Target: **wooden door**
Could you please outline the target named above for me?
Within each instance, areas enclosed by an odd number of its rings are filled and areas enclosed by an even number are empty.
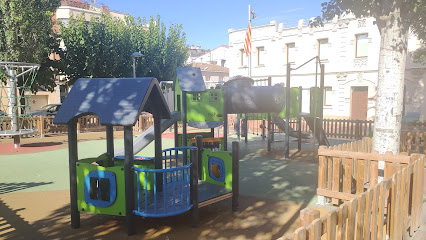
[[[350,114],[351,119],[356,120],[366,120],[367,118],[368,102],[368,88],[367,86],[365,86],[360,87],[352,87],[351,92],[351,116]]]

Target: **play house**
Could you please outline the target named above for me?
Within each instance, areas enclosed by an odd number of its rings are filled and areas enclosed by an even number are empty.
[[[238,211],[238,143],[233,143],[233,152],[212,152],[207,149],[203,149],[202,138],[198,136],[196,146],[180,146],[162,150],[161,135],[165,128],[161,126],[165,119],[173,119],[162,93],[160,86],[155,78],[105,78],[95,79],[83,78],[77,80],[61,107],[54,120],[55,124],[68,124],[71,219],[71,228],[78,228],[80,224],[80,212],[87,212],[110,215],[125,216],[129,235],[134,233],[133,222],[134,216],[151,217],[168,217],[192,210],[193,227],[198,223],[198,208],[231,197],[233,210]],[[106,153],[91,158],[79,159],[77,145],[77,122],[79,117],[95,113],[99,117],[101,124],[106,126]],[[152,113],[154,120],[153,130],[155,147],[155,157],[134,156],[134,147],[139,145],[134,143],[133,127],[142,111]],[[124,156],[118,156],[114,152],[114,126],[124,126]],[[186,136],[186,126],[183,131]],[[148,138],[144,134],[141,138]]]

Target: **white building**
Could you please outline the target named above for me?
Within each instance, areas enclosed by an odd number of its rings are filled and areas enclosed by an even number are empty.
[[[349,17],[324,23],[324,27],[310,27],[304,20],[300,20],[298,26],[286,28],[285,24],[272,21],[267,25],[252,27],[251,78],[261,78],[272,77],[272,84],[285,83],[286,75],[286,67],[289,62],[294,69],[317,55],[325,66],[325,80],[324,115],[330,117],[361,119],[372,118],[375,113],[375,98],[378,75],[378,67],[380,44],[380,37],[378,29],[373,23],[373,18],[358,19]],[[426,79],[425,66],[419,66],[407,61],[406,80],[407,101],[406,112],[419,112],[426,117],[425,89],[423,85]],[[241,75],[248,76],[248,59],[244,51],[244,42],[247,29],[234,30],[229,29],[229,53],[228,64],[230,76]],[[315,63],[311,62],[298,70],[291,71],[291,87],[298,87],[309,88],[315,86],[316,70]],[[303,112],[309,112],[309,91],[303,91]],[[409,52],[413,51],[419,47],[420,43],[411,35],[409,41]],[[319,87],[319,75],[316,83]]]
[[[203,54],[194,58],[191,63],[194,62],[203,63],[207,63],[217,65],[223,67],[227,67],[227,60],[229,49],[229,47],[225,45],[222,45],[214,49],[206,51],[207,52]]]
[[[204,81],[206,85],[206,88],[213,88],[218,84],[222,84],[228,80],[229,80],[229,69],[225,67],[219,66],[214,64],[194,62],[193,64],[192,62],[192,67],[196,67],[200,68]]]

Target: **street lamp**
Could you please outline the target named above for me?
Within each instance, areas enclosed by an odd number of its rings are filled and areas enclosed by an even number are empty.
[[[134,52],[131,56],[132,56],[133,62],[133,78],[136,78],[136,71],[135,60],[136,58],[140,58],[143,57],[143,54],[138,52]]]

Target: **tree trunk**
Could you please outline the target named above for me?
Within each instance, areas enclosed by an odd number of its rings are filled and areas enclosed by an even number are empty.
[[[376,101],[376,108],[374,129],[373,136],[373,149],[383,154],[387,151],[391,151],[395,154],[399,153],[401,121],[402,117],[403,101],[404,74],[407,54],[407,46],[408,28],[404,21],[401,20],[401,14],[400,9],[396,8],[389,16],[384,16],[377,18],[377,22],[381,36],[381,45],[378,70],[378,79]]]

